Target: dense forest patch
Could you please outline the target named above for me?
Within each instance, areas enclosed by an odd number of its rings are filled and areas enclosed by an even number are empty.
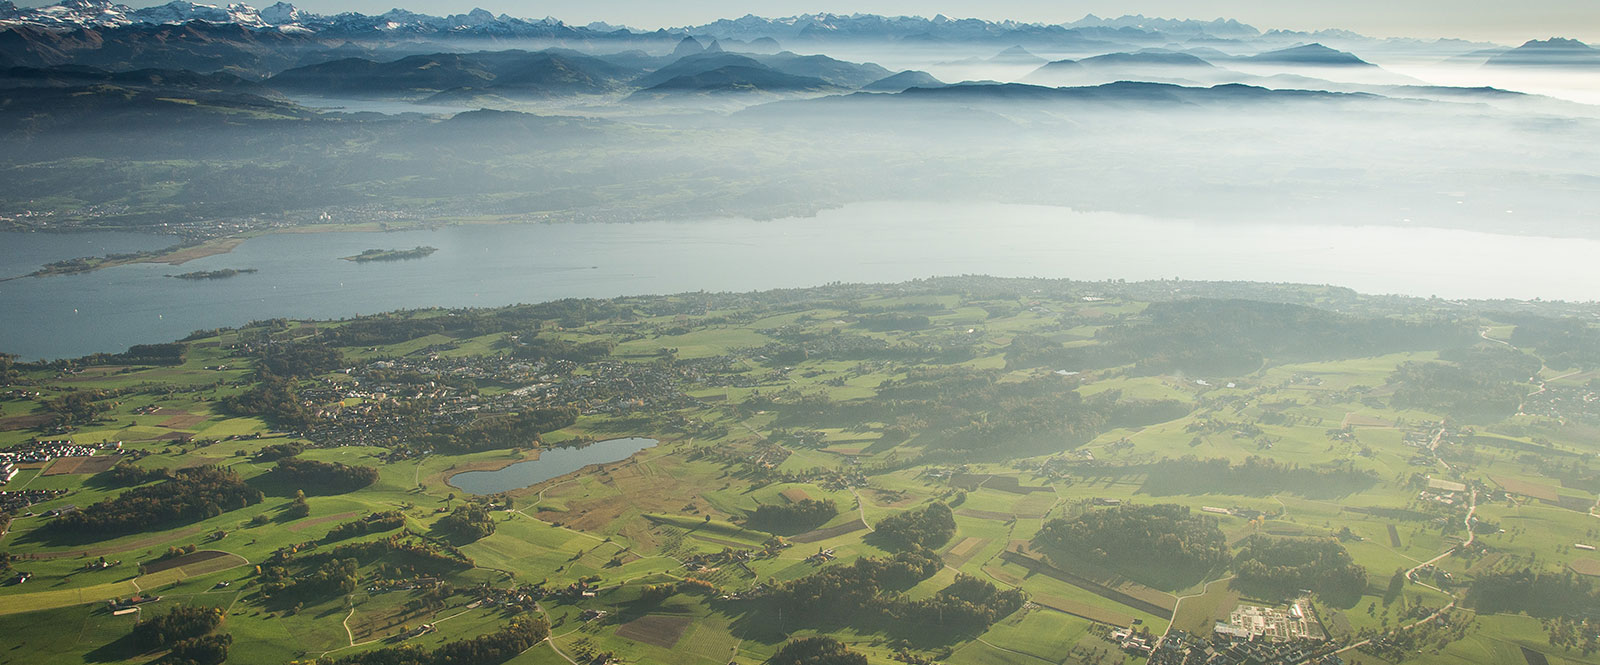
[[[1168,577],[1196,582],[1228,561],[1228,546],[1215,518],[1191,513],[1189,507],[1173,504],[1125,504],[1112,508],[1088,510],[1074,517],[1053,519],[1046,523],[1033,540],[1036,547],[1047,554],[1083,557],[1095,563],[1121,571],[1141,570]]]

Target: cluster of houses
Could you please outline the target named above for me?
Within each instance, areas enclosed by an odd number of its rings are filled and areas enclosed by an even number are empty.
[[[160,601],[162,597],[158,596],[139,594],[126,599],[115,599],[108,601],[108,607],[112,610],[114,614],[121,613],[125,610],[130,610],[144,604]]]
[[[368,593],[377,594],[394,591],[406,591],[418,589],[429,589],[439,585],[440,581],[437,577],[418,577],[414,578],[397,580],[381,579],[374,581],[367,589]]]
[[[1431,578],[1435,581],[1441,584],[1450,584],[1454,582],[1455,578],[1453,574],[1437,567],[1431,564],[1424,564],[1407,572],[1407,578],[1414,582],[1419,582],[1424,579]]]
[[[1294,601],[1285,608],[1240,605],[1231,612],[1228,623],[1218,622],[1214,628],[1215,634],[1247,640],[1264,640],[1270,642],[1321,641],[1327,638],[1311,609],[1309,600],[1302,598]]]
[[[1111,635],[1112,641],[1117,643],[1122,650],[1138,656],[1145,656],[1151,653],[1159,639],[1146,632],[1137,632],[1129,628],[1115,630]]]
[[[1345,661],[1333,653],[1335,646],[1326,642],[1303,640],[1275,641],[1259,638],[1247,638],[1217,634],[1205,639],[1174,628],[1166,634],[1151,651],[1147,663],[1151,665],[1344,665]]]
[[[598,587],[590,584],[582,580],[569,585],[555,592],[554,595],[563,596],[569,598],[593,598],[597,596]]]
[[[1578,420],[1592,424],[1600,424],[1600,391],[1591,386],[1574,387],[1545,386],[1544,390],[1527,397],[1522,408],[1524,414],[1562,419]]]
[[[821,549],[816,553],[807,557],[805,561],[812,564],[819,565],[834,560],[836,557],[834,548]]]
[[[0,512],[9,513],[14,513],[35,504],[44,502],[62,496],[68,492],[64,489],[27,489],[11,491],[0,491]]]
[[[585,414],[645,411],[656,413],[692,406],[696,401],[679,387],[695,380],[698,373],[691,369],[650,364],[604,361],[587,364],[583,375],[572,373],[578,366],[570,362],[537,363],[497,356],[455,357],[430,356],[424,359],[383,359],[347,371],[354,381],[323,380],[319,385],[301,390],[302,401],[319,417],[319,423],[304,435],[321,445],[384,445],[411,439],[424,431],[472,422],[485,413],[517,411],[538,406],[575,406]],[[411,382],[399,377],[442,375],[523,386],[501,394],[486,395],[457,389],[445,381]],[[384,404],[399,399],[428,407],[423,417],[402,417]]]
[[[83,445],[64,440],[36,440],[22,443],[0,451],[0,464],[6,463],[15,464],[40,463],[63,457],[81,457],[92,456],[101,450],[121,451],[122,441],[108,442],[97,445]]]
[[[107,561],[103,555],[95,561],[84,564],[83,570],[90,571],[105,570],[122,564],[121,560]]]

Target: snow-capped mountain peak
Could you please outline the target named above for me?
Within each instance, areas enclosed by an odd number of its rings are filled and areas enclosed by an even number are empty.
[[[267,26],[255,8],[241,4],[232,4],[224,6],[197,3],[186,0],[173,0],[167,4],[135,10],[128,15],[136,23],[160,24],[178,24],[196,20],[219,24],[236,24],[247,27],[257,28]]]
[[[292,5],[285,2],[278,2],[260,10],[258,14],[262,21],[269,25],[279,26],[299,24],[316,16],[299,9]]]

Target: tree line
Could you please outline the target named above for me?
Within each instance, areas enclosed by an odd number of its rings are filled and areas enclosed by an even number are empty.
[[[838,508],[832,499],[818,500],[807,498],[797,502],[781,504],[763,504],[750,514],[747,523],[750,528],[781,535],[787,535],[804,532],[817,528],[838,514]]]
[[[1201,578],[1209,570],[1226,564],[1229,559],[1228,545],[1214,517],[1192,514],[1187,506],[1172,504],[1123,504],[1112,508],[1088,510],[1077,516],[1052,519],[1034,536],[1034,544],[1045,553],[1059,552],[1086,558],[1093,562],[1125,570],[1132,568],[1163,570],[1179,576]]]
[[[131,634],[134,644],[147,651],[168,649],[169,653],[165,661],[171,665],[216,665],[226,660],[232,637],[225,633],[213,633],[222,625],[224,617],[221,609],[207,606],[176,605],[163,614],[158,614],[137,624]]]
[[[60,517],[50,523],[49,529],[78,534],[121,534],[160,528],[181,522],[192,522],[210,518],[260,502],[264,497],[261,491],[246,484],[237,473],[213,466],[202,466],[174,471],[166,481],[130,489],[117,496]]]
[[[405,515],[399,511],[384,511],[371,513],[361,518],[341,523],[331,528],[323,540],[327,542],[342,540],[372,533],[378,533],[399,528],[405,525]]]
[[[379,479],[379,472],[375,467],[363,466],[352,466],[334,462],[325,462],[294,457],[279,459],[274,473],[296,486],[313,488],[317,493],[332,494],[351,492],[371,485]]]
[[[1333,539],[1282,539],[1256,535],[1244,540],[1234,560],[1235,586],[1253,595],[1278,598],[1287,597],[1302,589],[1310,590],[1341,605],[1357,599],[1366,591],[1368,582],[1366,569],[1356,564],[1344,547]]]
[[[906,632],[936,628],[957,632],[981,632],[998,620],[1020,609],[1026,601],[1026,595],[1019,589],[999,590],[987,581],[963,574],[929,599],[909,600],[901,592],[934,575],[943,568],[943,561],[932,550],[916,549],[900,552],[889,558],[863,557],[849,565],[828,567],[811,575],[779,584],[771,597],[772,601],[800,620],[846,620],[854,622],[880,621],[891,631]]]
[[[1077,370],[1127,366],[1138,376],[1180,372],[1205,376],[1235,376],[1251,373],[1267,362],[1294,362],[1371,356],[1404,351],[1429,350],[1470,343],[1477,338],[1472,326],[1453,320],[1406,321],[1394,318],[1365,318],[1300,305],[1235,299],[1196,299],[1151,303],[1136,319],[1099,330],[1094,345],[1068,347],[1038,335],[1019,335],[1006,350],[1008,368],[1050,366]]]
[[[890,550],[932,550],[944,545],[955,534],[956,526],[951,508],[943,502],[936,501],[924,507],[899,512],[883,519],[875,527],[869,538],[875,544]]]

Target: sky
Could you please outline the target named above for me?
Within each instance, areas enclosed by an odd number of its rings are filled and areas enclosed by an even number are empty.
[[[574,24],[602,21],[644,28],[671,27],[696,24],[752,13],[766,17],[822,12],[965,17],[1056,23],[1078,19],[1090,12],[1104,17],[1131,14],[1177,18],[1234,18],[1263,29],[1278,28],[1305,30],[1343,28],[1374,36],[1457,37],[1515,43],[1529,39],[1562,36],[1600,42],[1600,0],[1283,0],[1100,0],[1048,2],[1033,0],[646,0],[548,0],[541,2],[510,0],[411,0],[404,8],[432,14],[462,13],[480,5],[489,11],[523,17],[552,16]],[[322,14],[343,11],[379,13],[407,0],[301,0],[297,5]]]

